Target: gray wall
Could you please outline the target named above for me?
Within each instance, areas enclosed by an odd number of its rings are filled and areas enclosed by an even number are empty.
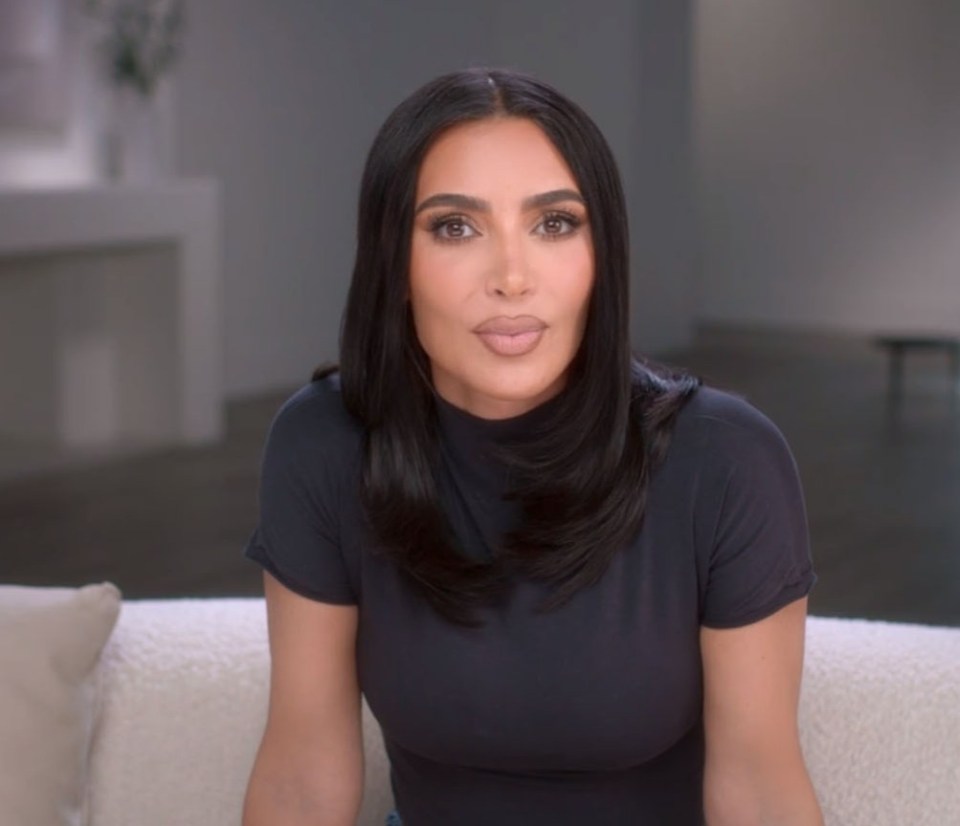
[[[472,64],[506,64],[538,74],[580,102],[608,136],[624,175],[632,226],[634,339],[639,348],[658,350],[687,343],[692,325],[691,288],[694,243],[688,181],[690,4],[684,0],[666,2],[613,0],[592,6],[588,17],[574,0],[453,4],[432,0],[339,3],[296,0],[267,5],[251,0],[207,0],[191,5],[190,37],[178,83],[180,160],[185,174],[214,175],[223,181],[225,196],[226,385],[229,395],[238,396],[303,382],[315,362],[336,357],[338,326],[352,263],[356,196],[363,159],[378,125],[401,98],[435,74]]]
[[[696,136],[702,240],[696,307],[699,320],[864,331],[881,328],[960,328],[960,30],[960,3],[944,0],[700,0],[697,19]]]
[[[695,312],[695,272],[699,242],[694,200],[693,163],[693,84],[695,3],[684,0],[649,0],[640,6],[640,94],[639,127],[635,136],[627,140],[637,164],[629,187],[634,258],[633,320],[634,338],[640,348],[656,351],[669,350],[689,345],[693,339]]]

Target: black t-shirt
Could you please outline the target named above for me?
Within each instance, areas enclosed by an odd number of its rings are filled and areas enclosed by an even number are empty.
[[[768,419],[740,398],[706,387],[697,391],[678,415],[667,456],[651,478],[645,523],[634,541],[617,554],[602,579],[553,613],[534,612],[547,592],[545,584],[519,581],[506,604],[481,611],[484,627],[470,630],[445,621],[407,585],[388,558],[377,553],[359,501],[362,428],[344,409],[335,376],[303,387],[282,406],[271,427],[263,458],[259,524],[245,551],[290,589],[315,600],[359,606],[357,658],[360,686],[383,730],[397,806],[406,826],[584,826],[691,826],[702,823],[703,738],[700,626],[733,627],[755,622],[808,593],[814,583],[802,495],[795,464],[782,435]],[[442,468],[439,478],[444,507],[464,553],[487,554],[518,516],[514,505],[502,501],[506,476],[487,450],[492,443],[519,437],[543,417],[546,405],[509,420],[485,421],[438,399]]]

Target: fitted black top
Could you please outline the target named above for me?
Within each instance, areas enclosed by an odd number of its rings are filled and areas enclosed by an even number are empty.
[[[755,622],[808,593],[814,582],[802,495],[795,464],[782,435],[769,420],[742,399],[710,388],[699,388],[678,415],[667,456],[651,478],[645,522],[637,537],[617,554],[602,579],[555,612],[535,613],[548,586],[519,580],[506,603],[480,611],[485,626],[471,630],[447,623],[409,587],[389,559],[377,553],[358,494],[362,459],[362,428],[345,410],[335,376],[303,387],[282,406],[271,427],[263,457],[259,523],[245,551],[287,587],[314,600],[359,606],[357,657],[360,686],[383,730],[396,802],[405,826],[584,826],[691,826],[702,823],[703,737],[700,626],[733,627]],[[518,516],[514,504],[502,501],[507,478],[488,447],[533,428],[551,402],[513,419],[485,421],[438,399],[442,467],[438,478],[445,510],[464,553],[487,554]]]

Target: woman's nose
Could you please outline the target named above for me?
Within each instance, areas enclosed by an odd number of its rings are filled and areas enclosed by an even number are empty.
[[[530,264],[528,251],[524,247],[523,239],[515,238],[502,238],[498,241],[495,259],[491,264],[487,282],[488,293],[505,297],[516,297],[524,295],[532,291],[534,284],[534,279]]]

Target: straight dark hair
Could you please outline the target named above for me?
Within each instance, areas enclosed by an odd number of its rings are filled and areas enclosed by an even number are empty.
[[[552,585],[539,610],[552,611],[601,577],[614,555],[636,535],[642,524],[651,472],[665,454],[674,417],[700,381],[633,359],[629,343],[629,242],[624,198],[615,160],[601,132],[583,110],[545,83],[514,71],[474,69],[443,75],[414,92],[387,117],[369,151],[361,183],[355,263],[341,330],[339,377],[345,406],[364,426],[366,437],[361,497],[376,538],[411,583],[444,618],[461,625],[478,626],[477,609],[506,597],[512,576],[523,576]],[[476,561],[457,549],[437,492],[437,414],[428,358],[417,340],[407,296],[417,177],[423,157],[442,131],[459,124],[501,116],[535,121],[564,157],[586,203],[595,257],[595,275],[582,344],[570,366],[566,385],[543,430],[505,454],[517,481],[510,494],[521,502],[523,525],[507,536],[490,561]],[[320,379],[336,368],[319,368],[313,378]]]

